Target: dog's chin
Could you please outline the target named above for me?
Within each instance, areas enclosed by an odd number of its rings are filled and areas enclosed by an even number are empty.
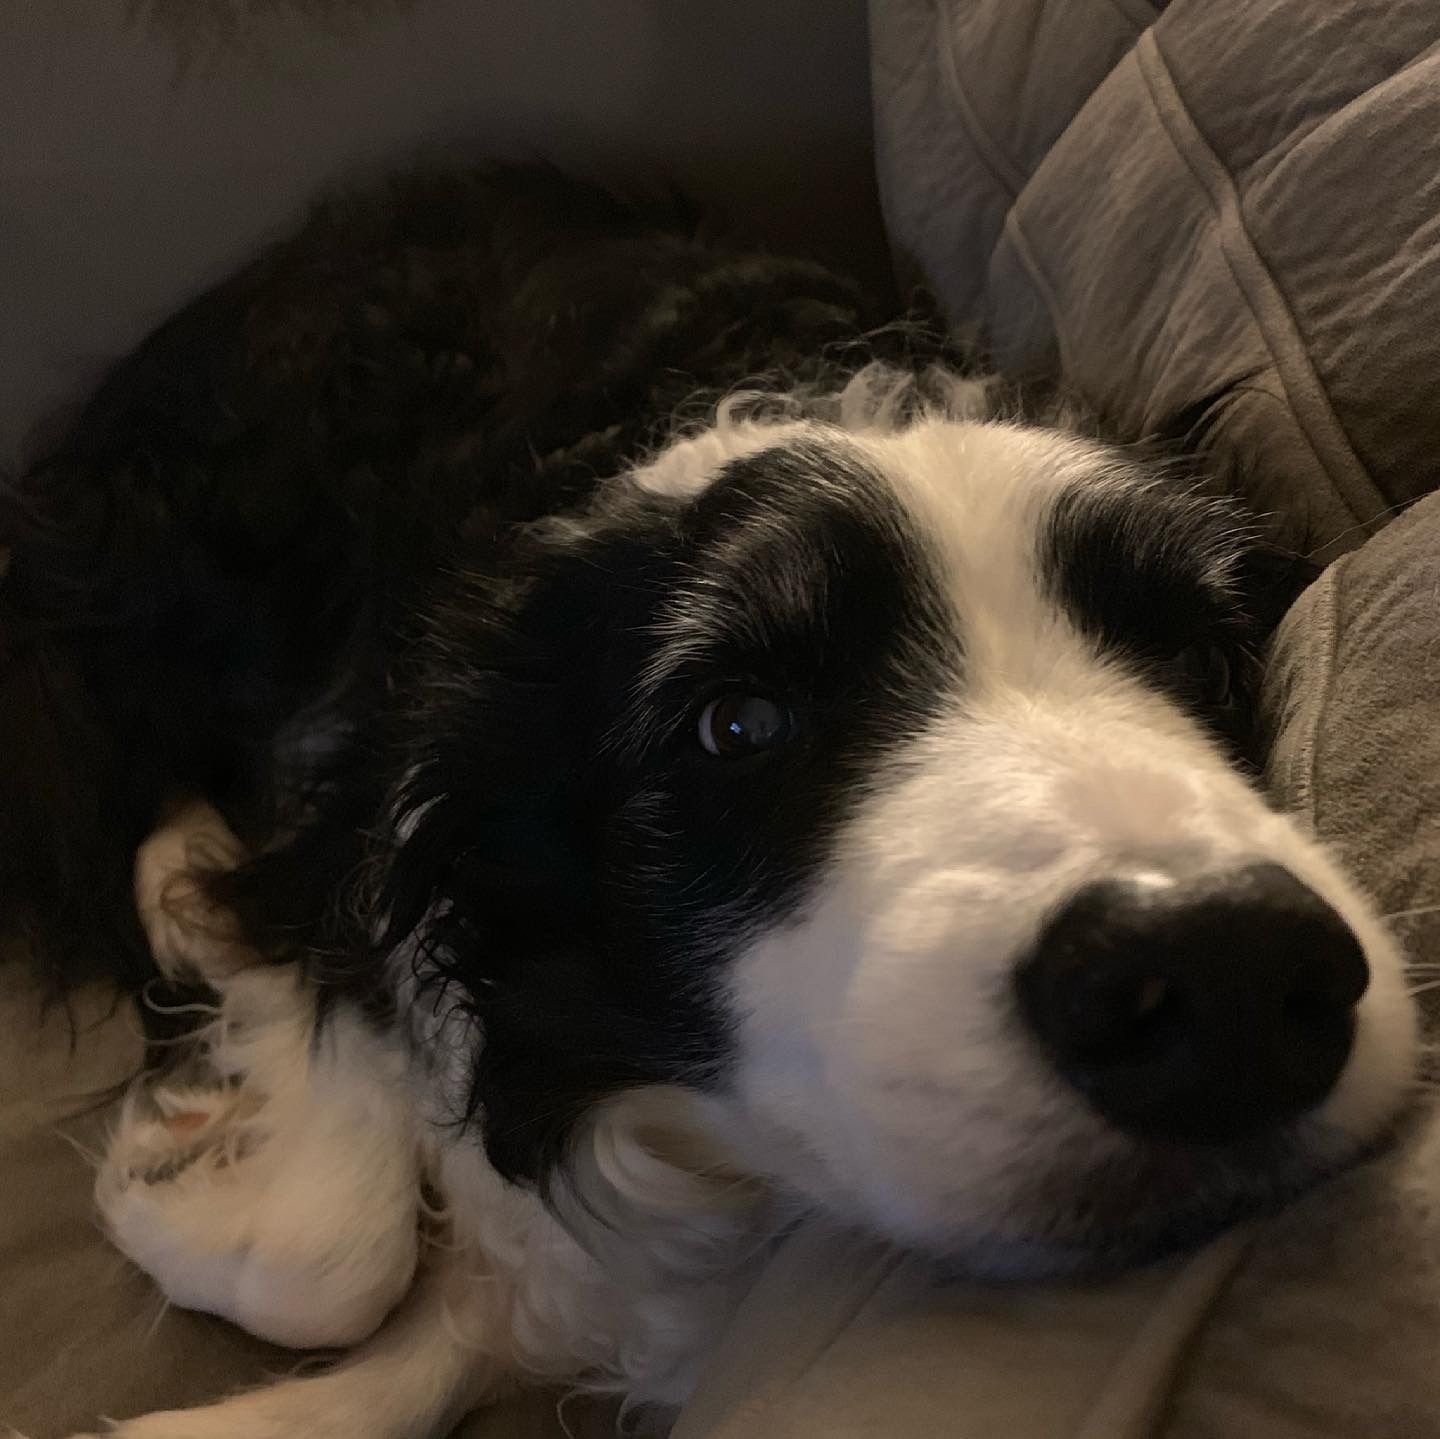
[[[1197,1143],[1141,1138],[1121,1132],[1078,1104],[1060,1106],[1030,1143],[1016,1145],[978,1165],[946,1150],[943,1136],[928,1146],[915,1143],[912,1133],[890,1134],[856,1114],[838,1128],[846,1142],[824,1146],[797,1126],[712,1099],[706,1106],[707,1129],[731,1157],[733,1168],[754,1174],[791,1197],[799,1211],[825,1216],[934,1263],[945,1277],[1003,1281],[1108,1277],[1200,1247],[1238,1225],[1274,1214],[1318,1187],[1387,1150],[1403,1135],[1413,1111],[1398,1080],[1364,1095],[1363,1109],[1352,1091],[1377,1089],[1348,1075],[1325,1104],[1284,1125],[1222,1143]]]
[[[1128,1154],[1113,1156],[1086,1173],[1048,1174],[1014,1187],[993,1224],[981,1220],[951,1228],[937,1211],[931,1233],[894,1236],[931,1257],[943,1278],[1000,1281],[1107,1278],[1198,1248],[1239,1225],[1270,1216],[1388,1147],[1393,1129],[1359,1146],[1328,1132],[1317,1135],[1314,1122],[1225,1147],[1137,1144]]]

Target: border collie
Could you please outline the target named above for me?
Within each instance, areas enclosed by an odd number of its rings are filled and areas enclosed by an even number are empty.
[[[854,287],[816,266],[747,252],[538,170],[421,177],[322,207],[302,231],[181,312],[113,372],[62,443],[5,495],[0,823],[5,908],[65,982],[98,965],[131,984],[157,969],[195,995],[205,1021],[126,1097],[97,1184],[107,1229],[171,1298],[288,1345],[355,1348],[335,1367],[201,1407],[122,1422],[123,1439],[422,1439],[520,1380],[612,1389],[659,1416],[682,1400],[770,1238],[807,1213],[855,1226],[972,1274],[1038,1277],[1132,1264],[1197,1240],[1351,1162],[1381,1139],[1407,1091],[1417,1041],[1398,954],[1365,900],[1322,850],[1256,794],[1241,759],[1260,647],[1277,616],[1275,561],[1234,509],[1137,450],[1100,443],[1058,405],[1031,414],[913,330],[886,328]]]

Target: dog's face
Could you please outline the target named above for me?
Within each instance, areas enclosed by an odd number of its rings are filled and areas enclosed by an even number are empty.
[[[1138,1257],[1189,1239],[1352,1158],[1382,1132],[1409,1084],[1415,1040],[1398,954],[1363,900],[1318,848],[1266,806],[1236,768],[1232,742],[1269,618],[1255,585],[1258,556],[1227,508],[1173,492],[1115,452],[1045,430],[927,419],[891,434],[804,424],[738,426],[683,442],[618,488],[593,519],[537,532],[521,579],[462,587],[438,616],[419,680],[384,906],[428,995],[412,1002],[456,1101],[479,1115],[489,1153],[504,1173],[542,1181],[589,1104],[630,1085],[675,1084],[700,1092],[708,1119],[752,1165],[840,1216],[979,1267],[1030,1273]]]

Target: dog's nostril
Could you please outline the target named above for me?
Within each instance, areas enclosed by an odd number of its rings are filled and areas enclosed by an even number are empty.
[[[1342,1072],[1353,1038],[1354,1007],[1366,989],[1368,973],[1360,943],[1336,913],[1285,869],[1265,863],[1171,887],[1110,880],[1084,887],[1053,916],[1015,976],[1021,1011],[1061,1072],[1111,1121],[1134,1132],[1199,1141],[1222,1141],[1278,1124],[1321,1102]]]
[[[1109,1062],[1136,1057],[1163,1040],[1164,1033],[1177,1022],[1183,1005],[1171,984],[1160,975],[1119,972],[1113,967],[1088,964],[1083,956],[1071,956],[1078,969],[1058,966],[1039,981],[1048,990],[1041,1000],[1048,1008],[1049,1028],[1064,1031],[1069,1052],[1090,1062]]]

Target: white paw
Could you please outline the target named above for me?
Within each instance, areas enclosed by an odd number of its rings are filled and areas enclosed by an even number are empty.
[[[308,1010],[292,1011],[266,1026],[253,1023],[258,1003],[232,1042],[221,1020],[209,1070],[197,1058],[185,1078],[138,1089],[127,1098],[97,1179],[96,1201],[116,1246],[153,1277],[173,1304],[219,1315],[272,1342],[299,1348],[349,1347],[373,1332],[409,1287],[417,1260],[418,1161],[405,1117],[395,1099],[370,1093],[363,1070],[349,1089],[309,1044]],[[292,984],[281,972],[263,971],[232,980],[237,993]],[[261,1065],[254,1073],[235,1068],[238,1056]]]

